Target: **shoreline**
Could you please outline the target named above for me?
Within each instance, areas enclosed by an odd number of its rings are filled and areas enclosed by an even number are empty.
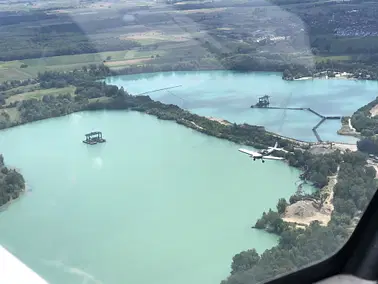
[[[304,76],[296,78],[292,77],[283,77],[283,71],[271,70],[239,70],[220,68],[216,67],[212,68],[204,68],[192,69],[168,70],[169,71],[154,70],[146,72],[142,70],[131,70],[128,73],[127,68],[123,68],[115,69],[111,70],[109,75],[97,79],[103,80],[110,76],[112,77],[125,76],[144,74],[171,73],[169,72],[195,72],[218,71],[225,71],[239,73],[275,73],[281,76],[281,79],[285,81],[297,81],[318,80],[316,79],[325,80],[342,80],[365,81],[378,81],[373,79],[367,78],[361,78],[353,77],[353,73],[347,73],[350,76],[345,75],[332,77],[324,76]],[[341,73],[346,73],[348,72],[338,72]],[[320,73],[325,71],[319,71]]]
[[[25,182],[25,186],[21,192],[20,190],[18,197],[14,199],[12,198],[7,202],[1,205],[0,206],[0,212],[5,211],[10,205],[19,200],[22,196],[28,192],[27,187]],[[20,171],[19,173],[21,174]]]
[[[328,182],[323,188],[319,189],[320,195],[327,195],[323,203],[319,200],[300,200],[291,204],[286,207],[285,211],[281,217],[282,221],[299,226],[309,226],[310,222],[317,221],[323,226],[327,226],[331,219],[332,213],[334,210],[333,200],[334,192],[334,188],[338,181],[338,177],[339,167],[335,175],[328,176]],[[319,202],[321,203],[320,208],[315,208],[317,207]],[[307,214],[307,216],[303,215]]]
[[[341,121],[341,127],[338,131],[337,129],[337,134],[347,136],[351,136],[359,139],[361,138],[361,134],[358,132],[356,130],[352,125],[351,122],[351,117],[349,116],[345,116],[347,117],[343,117]]]
[[[296,81],[311,80],[356,80],[354,81],[363,80],[368,80],[366,79],[361,79],[350,77],[342,77],[344,76],[336,77],[325,77],[327,76],[319,77],[313,77],[308,76],[304,77],[301,77],[293,79],[292,81]]]

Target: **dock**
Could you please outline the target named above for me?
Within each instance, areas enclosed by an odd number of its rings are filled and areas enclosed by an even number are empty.
[[[94,145],[98,143],[103,143],[107,141],[102,137],[102,132],[96,131],[95,132],[91,132],[87,134],[85,134],[86,138],[86,139],[82,142],[90,145]]]
[[[278,109],[287,110],[304,111],[308,111],[321,118],[321,119],[312,129],[313,132],[318,142],[323,142],[323,141],[317,132],[317,128],[323,123],[327,120],[333,120],[340,119],[343,117],[340,115],[331,115],[327,116],[323,115],[316,111],[311,108],[303,107],[282,107],[270,106],[270,102],[269,100],[270,96],[265,95],[265,96],[259,98],[258,102],[254,105],[251,105],[251,108],[268,109]]]

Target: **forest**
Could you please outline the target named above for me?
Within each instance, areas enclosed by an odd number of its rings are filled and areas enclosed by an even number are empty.
[[[12,200],[18,198],[21,193],[25,190],[25,182],[23,176],[14,169],[10,169],[4,165],[4,159],[3,155],[0,155],[0,207]]]
[[[341,160],[339,173],[334,195],[334,209],[331,220],[327,226],[323,226],[315,221],[304,229],[291,226],[280,218],[279,212],[283,210],[280,205],[280,200],[277,206],[277,211],[271,210],[263,215],[261,219],[257,221],[256,227],[266,227],[268,223],[272,231],[280,236],[279,244],[259,255],[254,248],[236,254],[233,258],[231,266],[231,276],[221,284],[250,284],[257,283],[300,268],[328,257],[336,252],[348,239],[356,223],[376,190],[375,169],[366,166],[366,157],[357,151],[352,153],[338,154]],[[325,159],[333,160],[332,156],[324,155]]]
[[[378,136],[377,138],[378,130],[378,119],[376,116],[372,116],[370,110],[378,104],[378,97],[366,105],[362,107],[355,112],[353,114],[351,118],[351,124],[357,131],[361,133],[362,137],[357,143],[358,149],[363,152],[371,154],[378,155]]]
[[[61,14],[61,15],[54,14],[47,11],[35,11],[31,12],[4,12],[0,19],[0,35],[2,39],[0,43],[0,61],[6,61],[33,58],[40,58],[63,55],[67,55],[108,51],[127,50],[142,46],[134,41],[122,39],[110,35],[99,37],[90,36],[95,32],[99,33],[109,28],[119,28],[126,24],[122,19],[121,15],[116,15],[111,17],[87,20],[83,23],[75,22],[73,18],[68,15]]]

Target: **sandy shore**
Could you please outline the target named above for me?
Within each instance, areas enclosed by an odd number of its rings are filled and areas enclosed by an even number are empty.
[[[216,121],[224,125],[230,125],[232,124],[228,121],[223,119],[212,117],[205,117],[208,119],[214,121]]]
[[[301,226],[308,226],[311,222],[315,221],[319,221],[321,225],[326,226],[331,219],[331,215],[334,209],[333,202],[334,191],[333,189],[337,182],[337,173],[336,175],[328,177],[328,184],[320,190],[321,195],[326,193],[327,197],[320,210],[314,206],[314,201],[308,200],[302,200],[287,206],[283,218],[282,216],[283,221],[295,224]]]
[[[356,129],[352,126],[350,117],[349,119],[348,117],[348,123],[342,123],[342,124],[341,128],[337,131],[337,134],[341,135],[357,137],[358,138],[360,138],[360,133],[356,131]]]
[[[370,111],[371,116],[373,117],[378,115],[378,105],[375,105]]]
[[[295,81],[306,80],[315,79],[312,77],[303,77],[299,78],[293,80]]]

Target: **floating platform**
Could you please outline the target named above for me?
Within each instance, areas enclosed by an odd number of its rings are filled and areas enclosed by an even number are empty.
[[[98,143],[103,143],[107,141],[104,139],[100,139],[102,140],[90,140],[92,141],[83,140],[83,144],[84,143],[91,145],[94,145]]]
[[[96,131],[97,132],[93,132],[86,134],[85,133],[86,139],[81,142],[91,145],[94,145],[98,143],[103,143],[107,141],[103,138],[102,137],[102,132]]]

